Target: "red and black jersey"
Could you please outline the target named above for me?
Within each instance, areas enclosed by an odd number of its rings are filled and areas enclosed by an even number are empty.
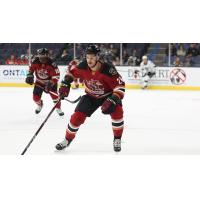
[[[30,73],[35,73],[36,77],[36,84],[43,85],[45,85],[46,82],[50,81],[55,84],[57,83],[60,77],[60,72],[56,64],[49,58],[47,63],[44,64],[40,62],[38,57],[36,57],[32,62],[30,67],[29,70]]]
[[[110,94],[114,94],[118,96],[121,100],[124,96],[125,90],[125,84],[121,77],[114,66],[110,64],[100,62],[101,66],[99,70],[95,72],[91,70],[88,66],[86,61],[81,62],[77,65],[73,60],[69,65],[68,72],[70,76],[70,74],[75,78],[79,78],[83,80],[85,85],[85,92],[91,96],[95,97],[96,98],[101,98],[106,96]]]

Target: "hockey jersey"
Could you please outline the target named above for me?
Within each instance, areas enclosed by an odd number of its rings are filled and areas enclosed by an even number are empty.
[[[36,79],[36,83],[34,83],[42,86],[46,83],[51,80],[52,82],[52,83],[56,84],[58,81],[60,77],[60,72],[56,64],[55,64],[50,58],[46,64],[40,62],[38,57],[36,57],[31,64],[31,66],[29,68],[29,73],[35,73]]]
[[[79,78],[83,80],[85,87],[85,91],[87,94],[96,98],[101,98],[113,93],[113,94],[117,95],[121,100],[124,96],[125,90],[125,83],[122,79],[122,78],[113,65],[106,63],[100,62],[101,66],[99,70],[95,72],[90,69],[87,64],[86,60],[76,64],[73,60],[69,65],[68,71],[68,75],[74,76],[72,77],[74,78]]]
[[[145,63],[144,65],[144,61],[143,63],[142,61],[140,65],[142,73],[143,74],[150,72],[152,73],[155,72],[155,67],[156,67],[154,63],[152,61],[148,60],[146,65]]]

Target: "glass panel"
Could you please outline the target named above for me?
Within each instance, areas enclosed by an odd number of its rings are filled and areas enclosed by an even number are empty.
[[[28,65],[28,43],[0,43],[0,64],[3,65]]]
[[[91,44],[95,44],[98,45],[101,50],[101,54],[100,57],[104,59],[106,61],[112,63],[117,66],[121,65],[120,64],[120,43],[76,43],[76,56],[78,59],[82,59],[84,57],[84,53],[87,46]]]
[[[170,58],[171,62],[171,66],[176,67],[200,67],[200,44],[198,43],[173,43],[175,44],[170,44],[171,48],[171,54]]]
[[[37,49],[41,48],[45,48],[49,49],[50,55],[51,58],[56,61],[58,65],[67,65],[74,57],[74,44],[72,43],[31,43],[31,52],[34,56],[37,52]]]
[[[148,54],[148,49],[150,45],[149,43],[123,43],[122,48],[122,64],[124,65],[135,66],[139,66],[141,61],[142,56]]]
[[[135,43],[95,43],[100,47],[101,51],[101,56],[108,62],[112,63],[117,66],[121,65],[140,66],[142,55],[147,55],[151,61],[155,63],[156,66],[177,67],[200,67],[200,43]],[[83,58],[85,49],[90,43],[31,43],[31,57],[36,54],[37,49],[42,48],[47,48],[50,50],[50,54],[51,58],[55,60],[59,65],[66,65],[75,57],[79,59]],[[28,65],[29,61],[29,43],[0,43],[0,64],[3,65],[7,64],[10,65]]]

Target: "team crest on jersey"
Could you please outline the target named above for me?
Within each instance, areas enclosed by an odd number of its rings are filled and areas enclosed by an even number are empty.
[[[91,93],[96,95],[100,95],[104,94],[104,89],[103,84],[98,81],[100,80],[96,80],[92,79],[90,80],[85,80],[86,87],[90,90]]]
[[[115,74],[116,76],[117,72],[115,68],[110,68],[109,73],[114,76]]]
[[[47,79],[49,77],[48,72],[46,69],[41,69],[37,71],[37,74],[40,79]]]

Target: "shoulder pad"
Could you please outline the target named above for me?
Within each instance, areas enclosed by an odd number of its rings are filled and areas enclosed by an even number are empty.
[[[56,62],[52,62],[51,65],[56,68],[57,68],[57,63]]]
[[[38,57],[34,57],[32,61],[33,64],[39,64],[40,62]]]
[[[103,67],[102,73],[103,73],[109,76],[114,76],[119,75],[114,65],[106,63],[102,63]]]

